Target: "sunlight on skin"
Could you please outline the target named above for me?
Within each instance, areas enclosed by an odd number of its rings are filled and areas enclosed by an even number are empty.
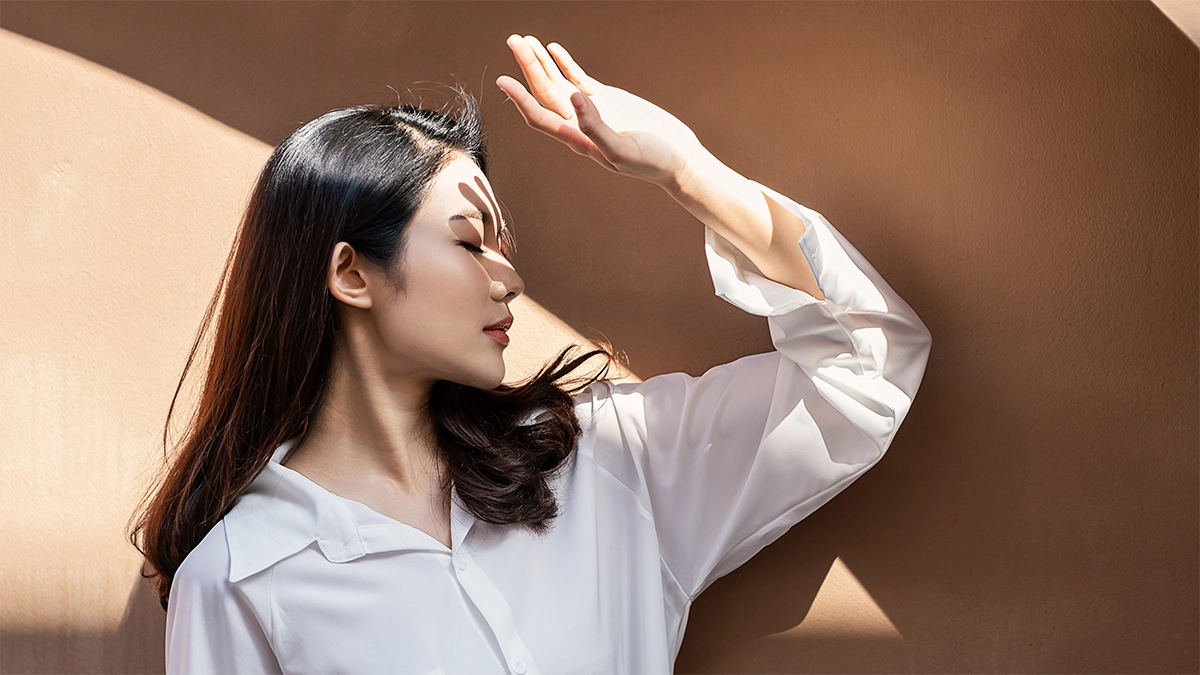
[[[806,638],[870,638],[876,640],[901,641],[903,636],[861,583],[840,558],[836,558],[807,615],[800,624],[786,631],[767,636],[765,640],[802,640]]]

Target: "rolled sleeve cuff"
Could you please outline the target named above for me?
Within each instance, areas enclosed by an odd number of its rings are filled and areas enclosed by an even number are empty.
[[[763,316],[778,316],[810,304],[822,302],[808,293],[766,278],[750,259],[725,238],[706,226],[705,231],[706,255],[716,295],[748,313]],[[806,228],[798,243],[814,274],[822,294],[827,294],[822,278],[824,269],[818,222],[805,213],[805,209],[786,197],[758,183],[753,183],[762,191],[801,219]]]

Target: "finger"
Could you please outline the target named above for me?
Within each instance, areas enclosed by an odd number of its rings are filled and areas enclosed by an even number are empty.
[[[529,87],[529,91],[538,101],[543,106],[565,119],[574,118],[574,112],[559,85],[552,81],[533,46],[537,39],[529,39],[514,34],[506,41],[521,68]],[[559,73],[558,75],[562,85],[574,89]]]
[[[504,74],[495,80],[496,85],[505,92],[514,103],[528,125],[569,145],[576,153],[585,154],[588,146],[593,144],[587,136],[555,112],[546,109],[516,80]]]
[[[616,132],[603,121],[597,108],[590,98],[580,92],[571,96],[572,105],[576,108],[577,123],[580,131],[592,141],[601,154],[607,165],[611,166],[620,163],[621,159],[631,154],[631,146],[632,140]]]
[[[531,49],[546,78],[548,84],[544,90],[533,92],[544,105],[566,119],[574,118],[574,111],[570,103],[566,98],[576,87],[564,77],[557,65],[545,48],[537,38],[528,34],[524,39],[526,43]]]
[[[547,110],[516,80],[508,76],[500,76],[495,83],[510,97],[529,126],[566,144],[575,152],[597,158],[602,157],[602,153],[589,138],[573,125],[555,113]]]
[[[507,44],[510,48],[522,71],[531,92],[536,96],[543,99],[550,90],[552,84],[531,45],[523,37],[514,34],[508,38]]]
[[[576,63],[567,50],[555,42],[546,46],[553,56],[564,76],[582,92],[590,96],[597,93],[600,83],[586,74],[580,66]]]
[[[528,125],[538,130],[545,131],[555,128],[564,121],[559,115],[545,109],[537,99],[529,93],[521,83],[513,78],[505,75],[499,77],[496,83],[508,96],[514,103]]]
[[[540,41],[532,35],[528,35],[523,38],[533,51],[547,77],[552,83],[564,85],[570,84],[561,72],[557,64],[552,58]]]

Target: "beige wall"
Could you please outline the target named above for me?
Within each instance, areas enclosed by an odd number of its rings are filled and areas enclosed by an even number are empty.
[[[459,80],[483,94],[497,193],[514,218],[529,299],[518,307],[512,371],[524,373],[556,345],[601,333],[629,354],[636,375],[691,371],[771,348],[765,325],[712,297],[697,223],[656,190],[606,173],[527,129],[491,82],[501,73],[516,74],[502,40],[513,31],[562,41],[594,76],[646,96],[681,117],[728,164],[826,214],[919,313],[935,337],[933,356],[915,407],[886,460],[837,499],[706,593],[693,609],[678,672],[1194,672],[1198,670],[1197,344],[1198,106],[1198,56],[1185,7],[1171,20],[1148,2],[557,4],[527,3],[5,3],[0,16],[0,672],[161,672],[163,614],[137,576],[138,558],[121,537],[125,520],[162,455],[156,440],[177,374],[256,172],[274,144],[301,123],[333,107],[394,97],[388,89]]]

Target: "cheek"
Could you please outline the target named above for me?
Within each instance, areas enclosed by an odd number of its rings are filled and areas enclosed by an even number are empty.
[[[412,283],[408,286],[410,299],[443,311],[477,306],[486,299],[490,281],[483,267],[466,255],[443,255],[440,259],[415,268],[409,278]]]
[[[468,256],[451,254],[441,256],[412,265],[405,272],[405,293],[397,295],[388,311],[388,323],[422,342],[450,338],[475,329],[483,316],[490,282],[485,270]]]

